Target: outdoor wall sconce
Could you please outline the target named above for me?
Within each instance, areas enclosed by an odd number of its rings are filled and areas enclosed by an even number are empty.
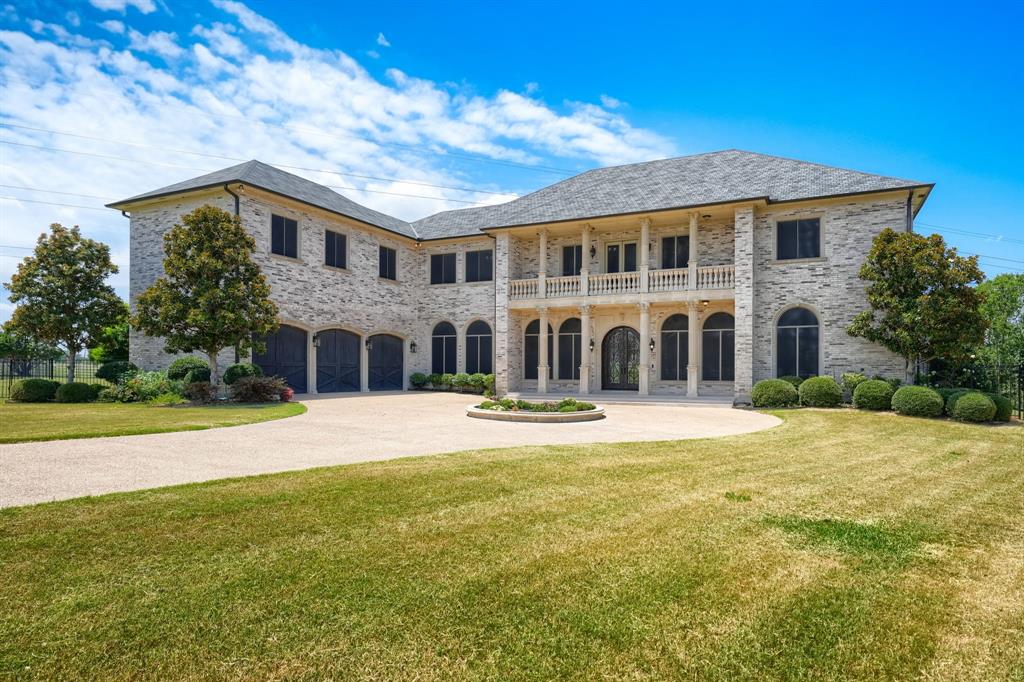
[[[365,341],[365,347],[368,351],[373,349],[372,348],[373,344],[372,343],[372,339],[368,337]]]
[[[656,344],[655,343],[655,339],[651,337],[649,344],[649,348],[652,353],[655,351]]]
[[[596,256],[596,246],[592,244],[590,248],[590,257],[592,258]]]
[[[320,338],[318,334],[314,333],[312,337],[312,343],[314,347],[319,347],[320,345]]]
[[[700,303],[704,309],[707,309],[709,305],[709,300],[701,300]]]
[[[412,340],[409,347],[410,353],[411,353],[415,354],[417,350],[417,345],[415,341],[416,340]]]
[[[593,352],[595,345],[594,340],[591,338],[589,342],[589,349],[592,353]]]

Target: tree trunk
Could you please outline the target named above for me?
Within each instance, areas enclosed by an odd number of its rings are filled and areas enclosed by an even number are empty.
[[[75,374],[77,350],[72,348],[69,346],[67,365],[67,371],[66,382],[71,383],[75,381]]]
[[[218,365],[218,361],[219,349],[207,351],[209,361],[210,373],[210,381],[219,396],[221,392],[219,368]]]

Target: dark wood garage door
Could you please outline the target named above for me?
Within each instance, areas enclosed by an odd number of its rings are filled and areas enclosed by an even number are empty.
[[[317,350],[317,392],[322,393],[360,391],[360,337],[354,333],[338,329],[332,329],[316,333]]]
[[[264,339],[266,346],[265,352],[254,354],[253,363],[261,367],[265,375],[274,375],[282,377],[296,393],[307,393],[307,332],[289,325],[281,325],[276,333]]]
[[[374,391],[393,390],[403,390],[404,384],[403,351],[405,345],[399,337],[383,334],[370,337],[370,343],[368,368],[369,378],[369,389]]]

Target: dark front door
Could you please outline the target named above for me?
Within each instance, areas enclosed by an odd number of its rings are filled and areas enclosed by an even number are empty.
[[[369,374],[369,389],[374,391],[393,390],[402,390],[404,386],[403,355],[404,342],[396,336],[381,334],[370,337],[370,343],[368,368]]]
[[[303,330],[287,325],[281,325],[276,333],[263,339],[267,349],[262,353],[254,353],[253,363],[261,367],[265,375],[282,377],[296,393],[307,393],[307,333]]]
[[[344,330],[332,329],[320,332],[316,335],[317,347],[317,392],[322,393],[360,391],[360,340],[358,335]]]
[[[607,390],[638,390],[639,380],[639,336],[638,332],[628,327],[617,327],[609,332],[604,339],[602,347],[602,389]]]

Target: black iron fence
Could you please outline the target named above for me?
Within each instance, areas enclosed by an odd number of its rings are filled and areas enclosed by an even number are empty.
[[[10,396],[11,387],[16,380],[29,378],[39,378],[62,382],[67,381],[67,359],[50,360],[5,358],[0,360],[0,399],[5,399]],[[96,378],[95,373],[102,364],[86,358],[77,358],[75,365],[75,380],[80,382],[109,384],[109,382]]]
[[[977,364],[970,367],[951,371],[933,371],[921,377],[926,385],[970,388],[1004,395],[1014,403],[1014,411],[1018,418],[1024,418],[1024,364],[995,366]]]

